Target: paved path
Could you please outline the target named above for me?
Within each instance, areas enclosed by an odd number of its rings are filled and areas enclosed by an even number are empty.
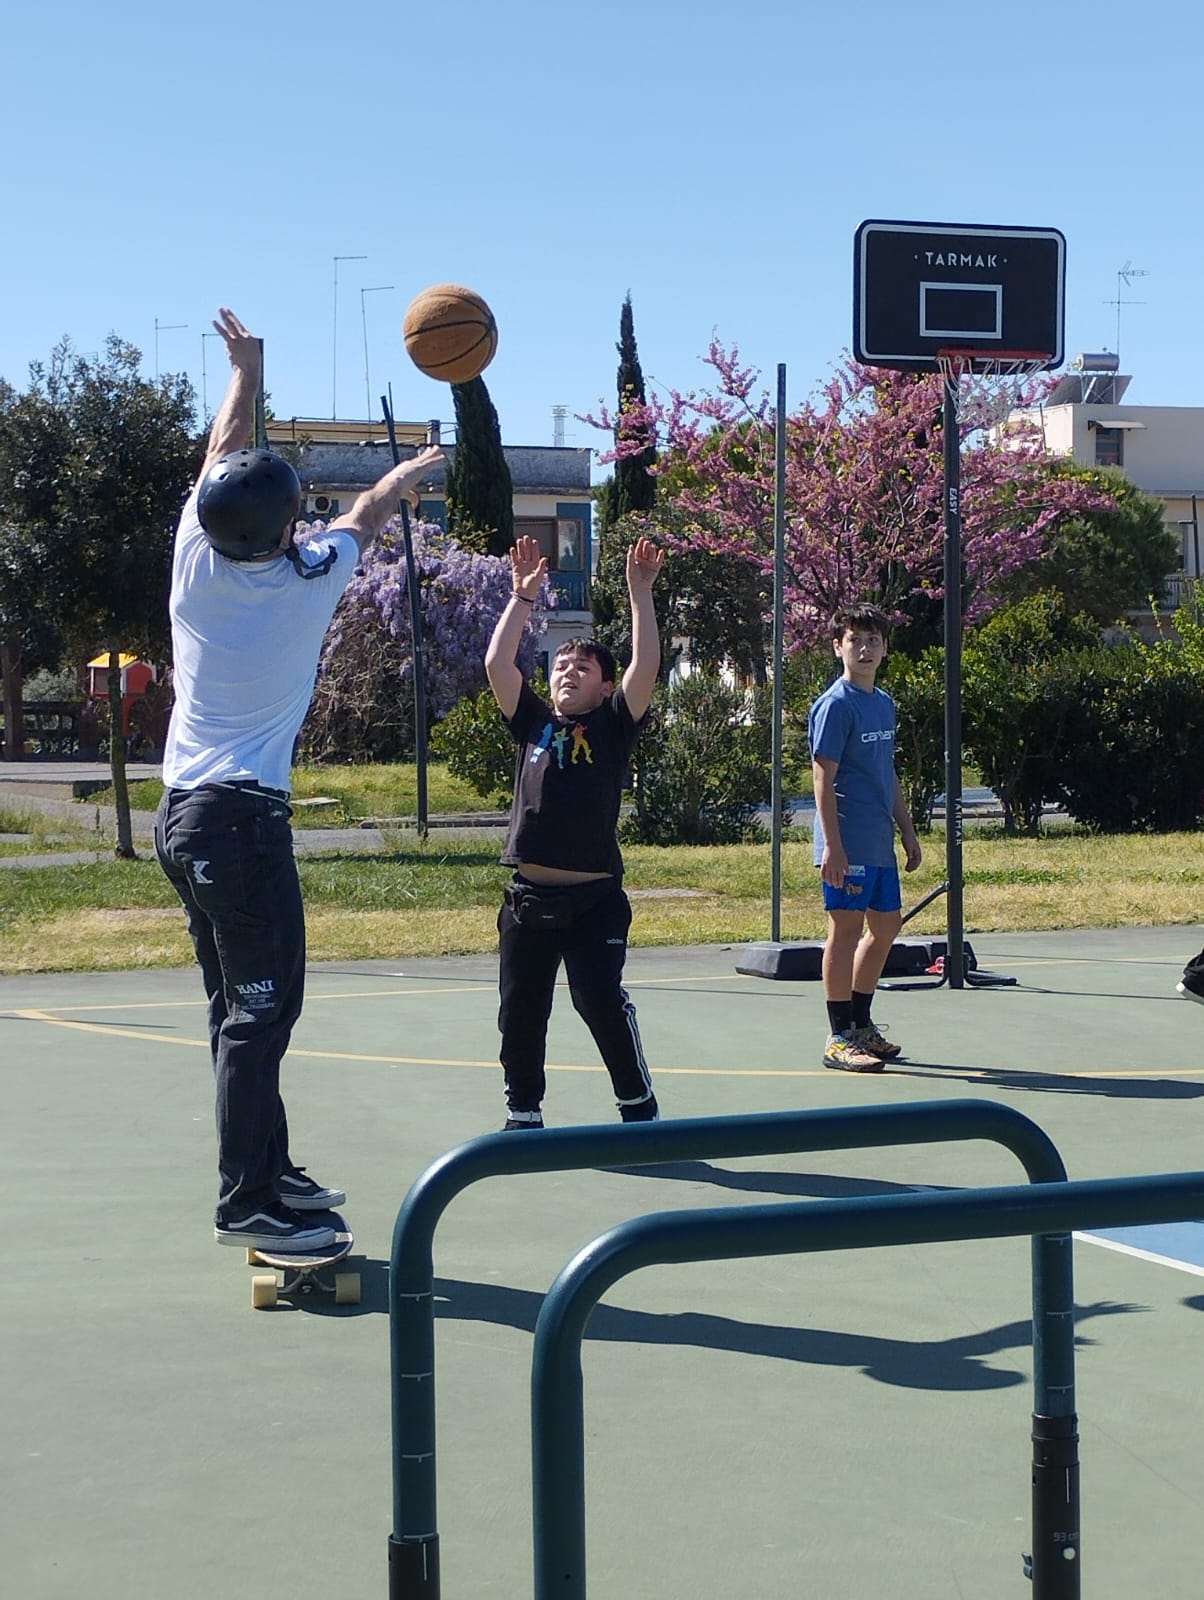
[[[72,787],[111,783],[109,770],[106,764],[69,762],[0,763],[0,803],[93,826],[105,841],[94,849],[0,857],[0,870],[81,864],[112,858],[111,838],[116,827],[116,808],[88,803],[85,797],[72,797]],[[396,827],[294,828],[294,851],[301,855],[352,849],[358,853],[381,852],[393,848],[395,831],[415,825],[415,819],[398,819]],[[457,837],[501,839],[506,821],[504,812],[435,814],[428,817],[429,827],[456,831]],[[130,817],[136,845],[149,849],[153,833],[154,813],[134,810]],[[127,770],[130,782],[161,777],[161,767],[131,763]]]

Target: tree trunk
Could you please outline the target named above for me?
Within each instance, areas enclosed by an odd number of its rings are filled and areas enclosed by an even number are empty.
[[[132,836],[132,826],[126,768],[126,743],[124,730],[119,651],[110,645],[107,682],[110,725],[109,751],[116,812],[116,831],[115,856],[119,859],[136,859]]]
[[[3,680],[4,735],[3,754],[5,760],[19,761],[24,755],[24,731],[22,705],[23,675],[21,666],[22,646],[19,637],[13,635],[0,642],[0,674]]]

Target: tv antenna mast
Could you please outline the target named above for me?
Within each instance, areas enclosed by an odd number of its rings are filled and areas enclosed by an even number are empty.
[[[1123,290],[1131,286],[1132,279],[1149,275],[1148,271],[1134,267],[1130,261],[1126,261],[1125,265],[1117,271],[1117,290],[1115,299],[1104,303],[1116,306],[1116,336],[1114,352],[1119,359],[1120,347],[1121,317],[1122,305],[1141,305],[1147,302],[1124,299]]]

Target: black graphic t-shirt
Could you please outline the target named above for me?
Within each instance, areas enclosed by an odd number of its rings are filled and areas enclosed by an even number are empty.
[[[512,866],[524,861],[567,870],[610,873],[621,880],[622,861],[616,835],[623,781],[638,732],[620,686],[602,705],[580,717],[562,718],[524,682],[514,715],[506,723],[518,746],[510,825],[501,861]]]

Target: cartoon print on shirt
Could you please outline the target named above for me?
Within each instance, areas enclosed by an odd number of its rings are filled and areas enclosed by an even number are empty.
[[[584,754],[587,763],[593,765],[593,759],[592,750],[586,737],[585,724],[578,722],[571,731],[573,743],[571,759],[572,764],[576,764],[580,754]]]
[[[558,767],[563,770],[565,763],[565,750],[569,737],[568,730],[562,728],[557,731],[554,737],[553,742],[556,750],[557,762]]]
[[[529,760],[531,764],[536,764],[541,756],[549,749],[554,733],[554,726],[552,722],[548,722],[543,729],[538,740],[533,746]]]

